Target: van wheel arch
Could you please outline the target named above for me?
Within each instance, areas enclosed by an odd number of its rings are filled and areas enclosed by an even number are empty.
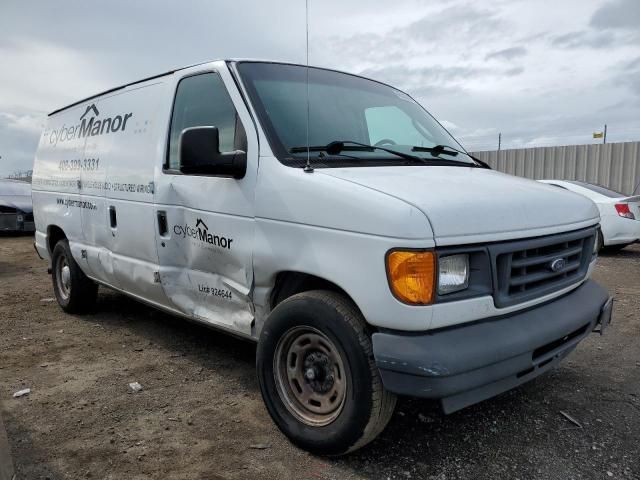
[[[270,310],[272,310],[280,303],[286,299],[296,294],[314,290],[324,290],[338,293],[349,299],[353,304],[357,306],[356,302],[353,299],[345,290],[338,285],[321,277],[302,272],[292,271],[282,271],[277,274],[270,297]]]
[[[67,238],[66,235],[62,229],[56,225],[49,225],[47,228],[47,245],[50,256],[52,256],[54,249],[56,245],[59,241]]]

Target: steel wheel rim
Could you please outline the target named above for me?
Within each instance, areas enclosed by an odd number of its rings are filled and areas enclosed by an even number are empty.
[[[57,260],[56,265],[56,284],[58,291],[60,295],[64,300],[68,299],[70,294],[71,288],[71,278],[70,269],[66,255],[60,255]]]
[[[274,373],[276,388],[281,399],[288,411],[303,423],[315,427],[328,425],[338,417],[344,406],[349,380],[349,372],[345,369],[341,355],[335,344],[323,333],[313,327],[295,327],[287,331],[279,340],[274,357]]]

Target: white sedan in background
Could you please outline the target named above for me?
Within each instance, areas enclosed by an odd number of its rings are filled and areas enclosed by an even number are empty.
[[[630,197],[599,185],[579,181],[565,180],[538,180],[541,182],[563,188],[583,195],[591,199],[597,206],[600,212],[601,220],[601,231],[599,237],[599,246],[619,250],[632,243],[640,241],[640,195]]]

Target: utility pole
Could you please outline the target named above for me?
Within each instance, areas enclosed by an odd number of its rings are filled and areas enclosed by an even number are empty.
[[[607,124],[605,124],[604,127],[603,140],[603,144],[606,144],[607,130]]]
[[[501,149],[501,131],[498,136],[498,151],[502,150]]]

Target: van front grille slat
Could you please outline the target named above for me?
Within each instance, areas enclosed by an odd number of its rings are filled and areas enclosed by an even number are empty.
[[[495,245],[490,247],[495,263],[497,286],[494,297],[496,306],[503,307],[534,299],[556,291],[578,282],[585,277],[592,257],[593,242],[595,242],[595,229],[591,228],[575,232]]]
[[[516,259],[512,260],[512,267],[525,267],[551,261],[556,258],[557,254],[555,253],[551,253],[543,256],[533,257],[525,257],[520,259]],[[572,248],[567,249],[563,254],[568,256],[579,255],[582,250],[582,245]]]
[[[526,286],[533,283],[539,282],[556,277],[569,274],[580,267],[579,262],[574,262],[568,265],[560,272],[537,272],[529,274],[519,275],[512,275],[512,276],[509,282],[510,287],[519,286]]]

